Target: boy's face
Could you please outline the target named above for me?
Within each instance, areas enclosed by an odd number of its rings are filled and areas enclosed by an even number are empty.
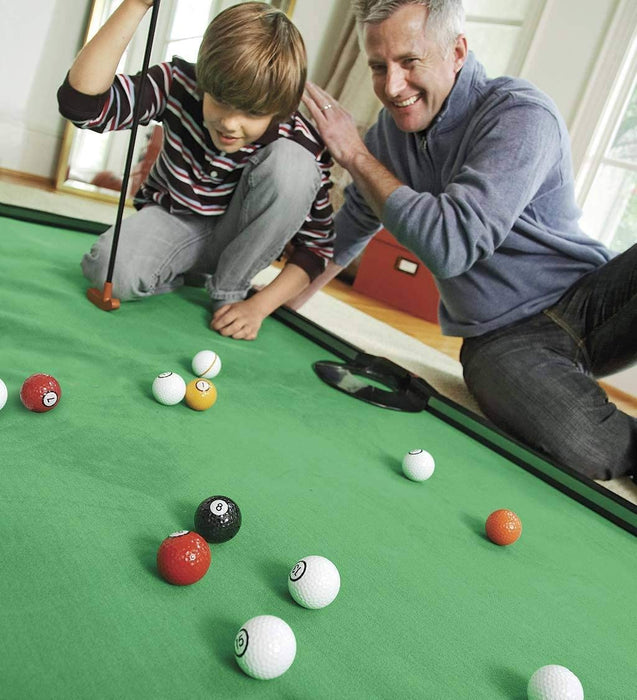
[[[258,140],[266,131],[275,115],[255,115],[241,111],[215,101],[209,94],[205,93],[203,100],[203,115],[204,123],[209,132],[214,145],[219,149],[227,153],[233,153],[246,146]]]

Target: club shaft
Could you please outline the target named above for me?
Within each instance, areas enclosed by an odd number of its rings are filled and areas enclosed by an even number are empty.
[[[128,184],[134,152],[136,138],[143,101],[144,85],[148,70],[159,9],[160,0],[155,0],[152,8],[148,35],[140,78],[140,84],[139,91],[136,97],[133,113],[133,120],[121,187],[120,195],[114,228],[106,281],[109,285],[112,281],[123,214],[127,197]]]

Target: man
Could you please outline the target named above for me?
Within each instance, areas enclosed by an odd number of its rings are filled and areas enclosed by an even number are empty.
[[[528,82],[511,78],[487,79],[483,68],[469,51],[462,30],[464,15],[461,0],[356,0],[353,4],[372,75],[373,87],[384,108],[362,142],[350,115],[319,87],[309,84],[304,100],[331,154],[354,178],[336,218],[335,260],[311,286],[314,291],[357,256],[382,225],[424,262],[434,275],[441,297],[439,319],[444,333],[464,337],[461,355],[465,381],[487,417],[508,433],[591,478],[606,479],[634,473],[637,462],[637,421],[612,405],[594,378],[631,365],[637,356],[637,245],[618,257],[585,235],[578,226],[568,132],[553,102]]]

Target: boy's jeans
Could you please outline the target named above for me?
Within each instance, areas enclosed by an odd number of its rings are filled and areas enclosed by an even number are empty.
[[[186,274],[204,281],[214,309],[228,302],[236,301],[246,298],[252,278],[279,256],[288,241],[298,232],[310,210],[321,184],[319,165],[311,153],[291,140],[280,139],[251,155],[238,183],[227,211],[221,216],[182,215],[169,213],[158,205],[151,204],[122,221],[113,277],[113,295],[124,301],[171,291],[182,285]],[[82,270],[89,281],[101,289],[105,281],[111,248],[113,229],[101,235],[82,261]]]
[[[637,465],[637,420],[618,410],[594,379],[626,368],[637,361],[637,244],[603,266],[585,276],[572,286],[554,306],[526,320],[475,338],[465,339],[461,352],[465,381],[487,417],[506,432],[579,472],[596,479],[607,479],[635,473]]]

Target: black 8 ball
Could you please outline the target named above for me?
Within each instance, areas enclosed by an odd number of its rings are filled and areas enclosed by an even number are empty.
[[[221,543],[229,540],[237,534],[241,525],[241,513],[237,504],[230,498],[216,494],[206,499],[199,505],[195,514],[194,523],[195,529],[208,543]]]

